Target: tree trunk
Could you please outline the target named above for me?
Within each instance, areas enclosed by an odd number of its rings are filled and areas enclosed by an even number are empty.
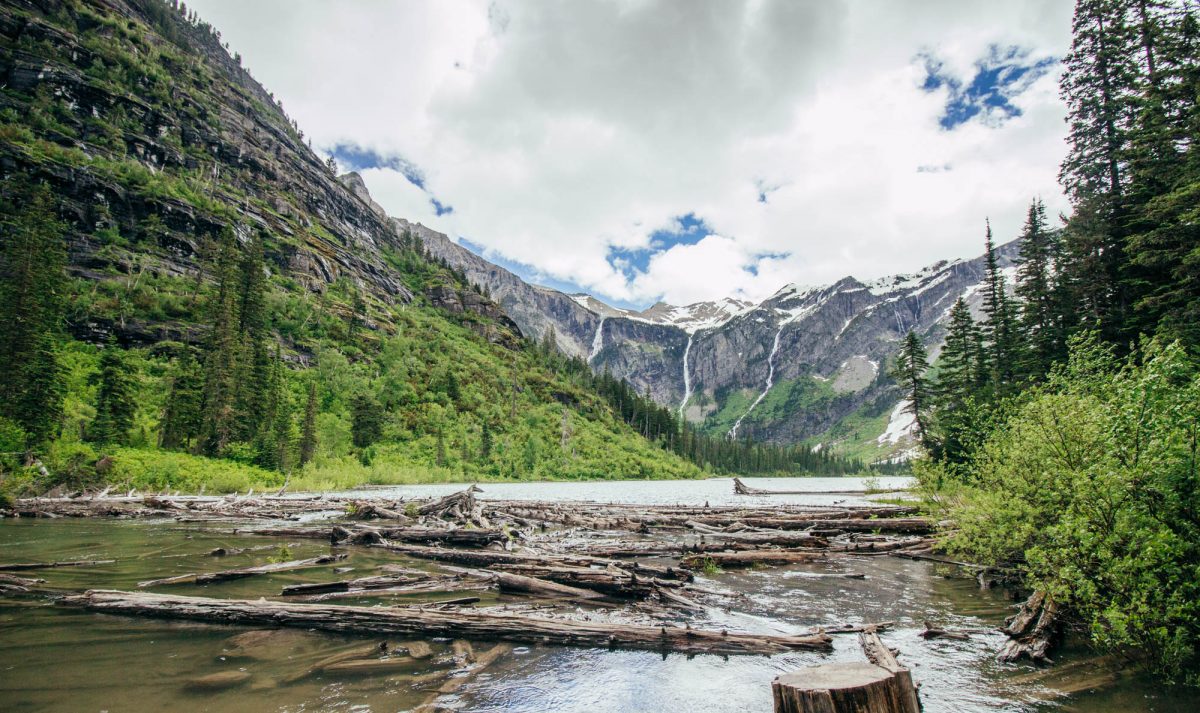
[[[775,713],[919,713],[919,706],[914,705],[916,694],[910,677],[897,674],[870,663],[853,662],[828,664],[805,669],[798,672],[777,677],[772,684]]]

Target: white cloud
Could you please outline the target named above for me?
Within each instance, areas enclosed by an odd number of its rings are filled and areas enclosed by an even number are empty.
[[[947,133],[937,125],[947,93],[920,91],[924,73],[917,53],[929,51],[966,82],[991,45],[1029,47],[1035,57],[1063,54],[1069,41],[1070,3],[847,0],[829,3],[619,0],[587,3],[442,1],[366,5],[297,0],[194,0],[193,6],[219,29],[319,146],[350,142],[407,158],[422,169],[428,190],[455,212],[436,217],[427,197],[392,170],[375,169],[363,175],[375,198],[391,212],[462,237],[616,300],[685,302],[734,294],[762,298],[786,282],[823,283],[850,273],[866,279],[980,251],[983,217],[990,216],[1001,240],[1016,235],[1030,197],[1041,194],[1053,214],[1065,206],[1055,179],[1064,150],[1063,111],[1052,72],[1012,100],[1024,113],[994,128],[980,118]],[[654,255],[645,273],[630,281],[606,260],[610,246],[645,247],[653,230],[688,212],[702,218],[716,235]],[[760,203],[761,185],[775,189]],[[918,172],[923,165],[950,169]]]

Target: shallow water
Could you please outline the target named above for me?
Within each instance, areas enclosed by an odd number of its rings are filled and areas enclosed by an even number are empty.
[[[682,505],[699,506],[795,504],[830,506],[868,503],[866,478],[813,477],[809,478],[745,478],[746,485],[758,489],[776,491],[807,491],[802,495],[777,495],[757,496],[735,495],[731,478],[714,478],[699,480],[559,481],[545,482],[484,483],[478,498],[503,500],[584,501],[607,503],[636,503],[656,505]],[[440,497],[461,490],[463,486],[456,484],[428,484],[373,487],[368,492],[382,498]],[[887,490],[909,488],[913,481],[910,477],[881,477],[870,481],[879,488]],[[360,494],[364,491],[348,491],[339,494],[355,493]]]
[[[291,630],[250,651],[255,657],[231,656],[229,639],[247,628],[97,615],[28,599],[0,598],[0,711],[28,711],[404,711],[428,699],[431,684],[417,677],[432,670],[450,671],[449,642],[433,641],[434,659],[388,675],[350,677],[324,674],[287,682],[319,659],[374,639]],[[927,712],[976,711],[1156,711],[1180,713],[1197,709],[1189,692],[1166,690],[1134,675],[1096,693],[1061,699],[1042,684],[1020,680],[1032,667],[995,663],[994,652],[1002,639],[994,630],[1013,604],[1002,591],[980,591],[974,581],[942,566],[887,557],[860,557],[784,568],[731,571],[705,578],[704,585],[744,594],[724,608],[710,607],[704,613],[679,615],[696,627],[794,634],[815,625],[896,621],[882,636],[914,671]],[[832,660],[862,660],[855,636],[841,635],[832,654],[796,653],[772,657],[687,656],[534,646],[517,648],[441,704],[471,711],[771,711],[770,680],[777,674]],[[0,562],[113,558],[115,564],[24,573],[65,589],[106,588],[135,589],[138,580],[263,563],[272,556],[309,557],[330,551],[326,542],[285,540],[230,533],[237,523],[23,520],[0,522]],[[180,594],[226,597],[275,596],[284,584],[375,574],[384,563],[436,570],[435,565],[356,547],[339,567],[353,567],[353,573],[336,574],[330,566],[203,586],[181,585],[153,590]],[[591,483],[572,491],[580,499],[627,502],[646,487],[653,497],[668,497],[653,484]],[[196,691],[187,684],[200,676],[232,670],[246,671],[249,680],[225,692]],[[489,497],[557,497],[560,485],[484,486]],[[980,629],[969,641],[923,640],[917,635],[926,620],[947,627]],[[406,603],[443,599],[449,595],[425,594],[345,603]],[[215,547],[250,547],[271,547],[216,559],[205,554]],[[863,572],[867,579],[816,578],[812,573]],[[754,481],[755,487],[794,488],[798,481]],[[692,502],[706,492],[676,492],[671,502]],[[481,606],[516,601],[483,592]],[[1085,658],[1087,651],[1068,650],[1059,665]],[[404,490],[404,496],[442,491],[431,486]],[[834,486],[814,489],[845,489],[849,479],[832,479]]]

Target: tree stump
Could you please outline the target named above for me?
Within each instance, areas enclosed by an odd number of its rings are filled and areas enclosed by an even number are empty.
[[[821,665],[777,677],[772,684],[775,713],[919,713],[919,705],[915,688],[908,670],[891,671],[870,663],[851,662]]]

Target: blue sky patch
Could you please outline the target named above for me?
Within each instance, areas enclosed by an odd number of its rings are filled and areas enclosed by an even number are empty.
[[[999,124],[1023,113],[1011,100],[1025,91],[1037,80],[1049,72],[1059,61],[1053,57],[1033,58],[1028,47],[991,45],[987,55],[974,63],[974,75],[966,80],[951,73],[943,61],[930,51],[917,56],[922,60],[926,73],[921,89],[931,93],[945,88],[948,93],[946,105],[938,124],[945,130],[951,130],[979,116],[989,123]]]
[[[376,168],[389,169],[400,173],[412,184],[427,194],[437,216],[449,214],[454,211],[453,207],[438,200],[426,187],[424,174],[419,167],[398,154],[382,154],[371,148],[353,144],[341,143],[334,146],[330,152],[341,167],[349,171],[359,171]]]

